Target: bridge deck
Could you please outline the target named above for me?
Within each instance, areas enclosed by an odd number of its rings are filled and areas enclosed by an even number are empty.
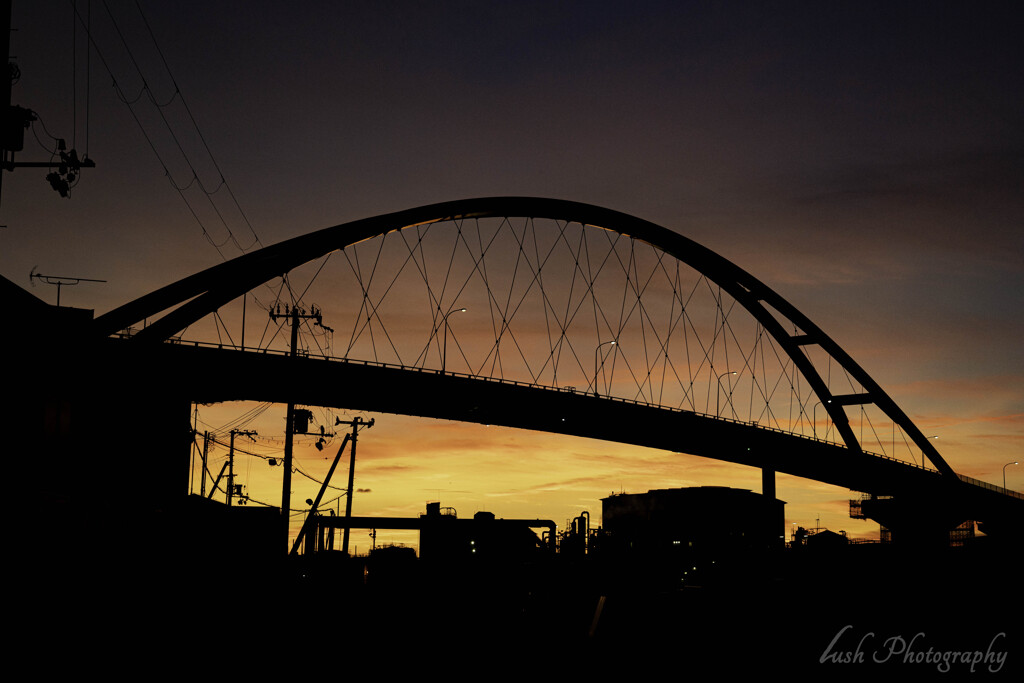
[[[566,390],[445,373],[365,363],[180,344],[146,345],[146,372],[159,371],[161,384],[188,395],[189,400],[207,403],[241,400],[300,404],[398,414],[504,426],[585,437],[697,455],[782,472],[863,492],[885,495],[946,489],[951,482],[938,472],[879,455],[854,451],[844,446],[750,424],[691,412]],[[109,352],[122,362],[134,347],[129,340],[109,339]]]

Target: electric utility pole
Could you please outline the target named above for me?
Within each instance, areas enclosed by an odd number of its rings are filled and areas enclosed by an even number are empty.
[[[208,465],[208,455],[210,439],[210,435],[209,431],[205,431],[203,444],[201,473],[200,497],[205,497],[205,482]]]
[[[356,456],[356,448],[358,432],[360,426],[368,428],[374,426],[374,421],[373,417],[369,422],[364,422],[361,417],[355,417],[352,421],[346,422],[336,419],[336,425],[345,424],[352,426],[351,441],[350,464],[348,480],[345,520],[342,551],[344,556],[348,556],[349,541],[351,520],[354,477],[354,471]]]
[[[233,495],[235,490],[234,485],[234,469],[235,435],[244,435],[252,438],[257,432],[246,430],[230,430],[230,437],[229,464],[227,494],[227,506],[231,508]]]
[[[14,162],[15,153],[23,151],[25,132],[39,117],[31,109],[11,104],[13,85],[20,78],[21,72],[16,62],[11,61],[10,44],[12,0],[0,0],[0,52],[6,72],[2,77],[7,83],[0,83],[0,188],[4,171],[12,172],[17,168],[45,168],[51,170],[45,179],[60,196],[66,198],[79,177],[83,168],[95,168],[95,163],[86,154],[80,159],[75,149],[68,150],[64,139],[58,139],[58,145],[48,161]]]
[[[295,419],[295,403],[291,401],[287,404],[286,420],[281,513],[285,548],[288,553],[290,530],[289,524],[290,518],[290,495],[293,455],[293,435],[296,430]],[[279,304],[276,309],[272,309],[269,314],[271,319],[276,322],[280,318],[289,318],[291,323],[290,357],[294,359],[297,355],[298,333],[300,320],[313,319],[317,325],[323,327],[321,311],[316,307],[312,307],[309,313],[296,306],[290,308],[286,305],[283,315]]]

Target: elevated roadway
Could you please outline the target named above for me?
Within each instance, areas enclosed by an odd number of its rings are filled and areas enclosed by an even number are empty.
[[[898,497],[923,517],[950,520],[974,519],[1004,528],[1004,519],[1024,519],[1024,498],[899,460],[748,423],[576,391],[397,366],[239,350],[178,343],[138,346],[125,339],[110,338],[101,343],[108,367],[121,366],[129,376],[146,376],[154,385],[195,402],[254,401],[311,405],[496,425],[597,439],[701,456],[784,473],[882,497]]]

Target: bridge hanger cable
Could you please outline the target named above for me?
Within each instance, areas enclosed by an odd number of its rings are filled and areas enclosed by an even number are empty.
[[[344,250],[347,264],[362,291],[348,351],[360,336],[372,342],[374,359],[390,361],[385,345],[396,346],[389,324],[394,320],[389,308],[401,302],[396,293],[409,278],[420,280],[429,305],[425,311],[427,344],[414,349],[417,368],[432,355],[444,322],[442,315],[472,285],[487,304],[495,345],[466,346],[466,337],[447,330],[450,343],[474,374],[495,379],[525,379],[528,383],[557,385],[572,353],[588,380],[596,376],[580,349],[594,333],[603,338],[633,335],[633,353],[624,346],[597,362],[596,384],[627,400],[656,403],[671,395],[671,402],[689,410],[727,417],[819,438],[812,401],[837,378],[830,365],[837,361],[826,348],[828,368],[818,363],[818,373],[828,378],[819,385],[803,372],[817,363],[788,309],[766,309],[782,325],[795,328],[781,335],[762,314],[750,320],[740,314],[751,309],[751,302],[728,281],[714,280],[697,267],[684,280],[680,260],[673,266],[663,250],[647,253],[642,243],[621,232],[580,224],[579,240],[565,232],[569,222],[556,221],[551,233],[539,236],[540,220],[494,215],[492,224],[480,219],[439,221],[453,226],[447,233],[431,222],[383,233],[375,245]],[[563,243],[571,245],[561,281],[572,294],[555,306],[552,299],[560,290],[549,288],[547,261],[551,234],[564,257]],[[863,437],[875,438],[889,427],[865,412]],[[538,359],[523,342],[535,332],[548,340]],[[590,332],[567,334],[574,320],[590,318]],[[715,373],[727,369],[741,373],[739,380],[722,374],[720,395],[716,397]],[[402,245],[392,262],[382,266],[386,244]],[[428,236],[449,236],[454,241],[426,244]],[[664,309],[654,306],[660,291],[664,291]],[[829,415],[822,426],[827,437],[832,428]],[[497,222],[504,242],[497,248]],[[800,338],[789,350],[786,340]]]
[[[443,355],[439,331],[445,328],[447,315],[444,311],[442,306],[454,265],[458,242],[456,238],[449,252],[445,269],[445,275],[439,293],[435,294],[429,283],[425,280],[425,284],[430,305],[431,325],[428,337],[423,347],[412,364],[415,368],[425,366],[432,344],[435,346],[439,357]],[[461,234],[463,224],[461,220],[452,221],[457,235]],[[458,293],[453,297],[453,301],[458,301]]]
[[[921,444],[916,429],[876,419],[891,408],[869,400],[875,385],[843,352],[789,305],[748,281],[691,260],[687,253],[631,236],[629,231],[559,220],[496,213],[416,222],[403,215],[404,227],[385,225],[376,240],[362,239],[345,249],[345,266],[328,257],[333,242],[326,239],[301,267],[295,267],[281,281],[277,299],[297,301],[313,295],[331,265],[350,270],[362,295],[344,303],[354,317],[349,347],[383,362],[415,360],[415,368],[430,367],[443,329],[447,336],[441,357],[461,363],[481,379],[500,379],[556,388],[563,378],[584,378],[611,398],[686,409],[816,439],[831,435],[842,415],[814,400],[838,395],[849,418],[840,431],[848,448],[862,450],[858,441],[875,439],[885,452],[896,452],[910,438]],[[483,313],[451,329],[445,327],[444,313],[464,301]],[[422,333],[410,342],[395,324],[411,311]],[[596,352],[592,344],[615,337],[631,342]],[[308,347],[324,346],[319,330],[306,323],[314,336]],[[223,342],[222,318],[215,314],[216,333]],[[852,385],[850,393],[836,393],[844,382]],[[559,253],[549,269],[548,258],[556,246]],[[860,425],[849,406],[860,407]],[[818,422],[815,408],[827,416]],[[494,344],[486,338],[489,324]]]
[[[537,287],[539,291],[546,335],[548,339],[548,352],[537,370],[538,381],[550,363],[552,376],[552,384],[558,387],[559,364],[563,348],[567,345],[579,364],[579,359],[567,335],[568,328],[570,323],[568,319],[572,296],[567,296],[566,320],[560,320],[555,306],[545,289],[543,274],[555,251],[560,245],[567,246],[571,254],[572,250],[564,236],[569,225],[568,221],[556,221],[558,231],[545,253],[541,254],[535,219],[530,219],[529,224],[534,250],[535,265],[531,264],[528,257],[524,261],[533,273],[529,288]],[[557,339],[553,334],[552,323],[559,333]],[[577,273],[573,271],[573,283]],[[517,313],[522,302],[517,305]],[[523,241],[527,236],[524,230]],[[524,249],[521,242],[520,249]]]
[[[409,252],[409,256],[403,265],[403,270],[410,261],[415,265],[416,270],[423,282],[429,303],[431,319],[431,329],[425,344],[413,362],[414,367],[425,366],[432,343],[436,344],[439,359],[442,354],[439,331],[445,324],[447,313],[443,311],[443,306],[457,251],[458,237],[462,232],[463,221],[454,220],[452,224],[455,230],[456,236],[446,260],[445,273],[439,292],[431,282],[427,256],[423,249],[423,243],[426,232],[433,226],[426,226],[421,230],[417,228],[417,238],[414,244],[410,246],[408,240],[403,240]],[[451,299],[457,302],[461,290]],[[437,231],[431,230],[432,235]]]
[[[268,348],[273,342],[277,335],[281,331],[281,326],[276,326],[274,334],[269,341],[266,338],[267,334],[271,327],[272,319],[267,315],[262,333],[258,343],[257,348]],[[281,276],[281,282],[275,296],[275,304],[279,302],[283,289],[284,291],[287,274]],[[269,310],[272,306],[265,309]]]
[[[574,309],[572,302],[576,289],[577,283],[582,281],[581,286],[585,284],[585,279],[580,263],[585,242],[585,231],[580,229],[580,238],[576,244],[571,243],[565,233],[569,225],[567,221],[559,235],[559,239],[569,253],[573,260],[574,266],[571,270],[571,276],[565,308],[560,324],[561,330],[558,346],[556,363],[560,362],[563,350],[567,348],[575,363],[574,371],[578,371],[586,375],[584,364],[575,346],[567,333],[571,325],[583,309],[586,301],[586,293],[592,288],[588,288],[579,294],[579,300]]]
[[[543,373],[545,367],[552,354],[550,353],[553,348],[552,331],[552,325],[549,313],[549,303],[544,286],[543,275],[543,266],[546,261],[541,258],[536,226],[536,221],[532,218],[529,222],[534,250],[534,256],[537,266],[535,277],[537,279],[542,299],[542,309],[545,333],[548,341],[549,354],[545,362],[541,367],[538,372]],[[557,386],[557,369],[552,367],[552,385]],[[552,252],[549,250],[548,255]]]
[[[443,280],[439,293],[435,296],[432,292],[428,295],[437,299],[431,309],[432,319],[431,332],[421,354],[424,363],[432,339],[443,364],[444,350],[442,346],[439,330],[443,327],[447,334],[447,314],[443,310],[441,302],[445,300],[449,283],[451,279],[460,243],[459,237],[462,235],[463,221],[452,221],[456,233],[448,257]],[[454,332],[450,335],[464,361],[468,361],[457,336]],[[458,300],[462,290],[460,289],[451,299],[453,307]],[[428,291],[432,290],[428,284]]]
[[[498,371],[498,378],[504,379],[504,366],[501,356],[501,342],[506,336],[511,339],[522,359],[532,382],[536,383],[536,378],[515,337],[511,332],[511,323],[518,308],[510,312],[513,294],[523,255],[520,241],[520,247],[516,253],[516,258],[504,304],[496,301],[496,305],[492,312],[492,329],[494,329],[495,339],[491,374],[492,378],[496,367]],[[514,238],[519,242],[519,238],[507,216],[501,225],[502,229],[507,226]],[[495,309],[501,318],[500,325],[494,315]],[[486,286],[489,292],[492,291],[491,283],[487,281]],[[521,304],[523,299],[519,299]]]
[[[567,326],[559,317],[555,305],[544,286],[543,274],[544,270],[558,246],[564,243],[564,234],[569,225],[569,221],[555,221],[558,231],[549,248],[542,258],[540,253],[535,220],[531,220],[531,229],[534,240],[535,257],[538,265],[536,275],[540,288],[543,306],[545,329],[548,340],[548,354],[538,372],[542,373],[547,365],[551,364],[552,384],[557,387],[559,374],[559,363],[563,346],[567,338]],[[557,339],[553,334],[553,326],[558,329]],[[566,302],[571,301],[571,290]]]
[[[231,335],[228,327],[221,316],[219,311],[215,311],[214,314],[215,327],[218,337],[218,342],[223,346],[223,341],[220,336],[223,328],[223,334],[227,337],[229,346],[235,347],[235,343]]]
[[[462,244],[472,262],[470,270],[453,300],[458,300],[473,281],[478,279],[483,284],[488,306],[488,315],[492,335],[497,339],[499,335],[499,326],[497,322],[495,312],[499,309],[500,305],[491,284],[487,256],[497,247],[502,232],[509,224],[507,218],[503,218],[500,224],[485,240],[483,227],[477,217],[474,221],[474,231],[476,238],[476,251],[466,238],[465,233],[460,231],[457,236],[457,241]],[[471,373],[476,374],[482,374],[487,362],[487,356],[482,360],[480,366],[474,370],[456,336],[456,343]]]
[[[570,222],[557,222],[558,232],[547,251],[542,257],[540,253],[535,220],[531,219],[530,224],[536,262],[535,266],[531,264],[528,257],[524,259],[525,263],[532,271],[532,279],[528,286],[531,291],[535,287],[539,289],[546,333],[549,345],[547,356],[538,368],[536,375],[538,382],[550,362],[553,377],[552,382],[556,387],[562,350],[567,345],[582,372],[583,368],[578,355],[567,334],[568,329],[587,297],[583,296],[575,310],[571,308],[572,292],[575,287],[576,276],[580,271],[574,269],[572,282],[563,321],[559,320],[557,310],[544,287],[542,274],[559,245],[565,246],[573,256],[574,262],[578,263],[580,251],[575,251],[564,236]],[[551,332],[552,317],[558,329],[558,338],[554,339]],[[581,237],[588,232],[585,225],[580,223]],[[517,314],[525,299],[525,294],[516,307]],[[593,294],[594,282],[590,282],[587,291]],[[619,334],[612,332],[617,339]],[[526,251],[521,244],[524,255]]]
[[[353,332],[349,345],[349,352],[355,342],[362,334],[364,330],[369,334],[375,362],[379,360],[374,333],[373,320],[376,320],[399,364],[403,364],[399,350],[388,332],[379,312],[380,307],[391,292],[409,261],[414,260],[413,251],[408,245],[402,230],[398,232],[409,253],[377,301],[373,303],[370,297],[370,289],[381,262],[386,235],[381,239],[369,275],[364,279],[362,266],[359,261],[357,250],[345,250],[344,252],[350,268],[356,277],[362,293],[361,307],[359,314],[354,322]],[[365,311],[366,321],[361,320]],[[350,257],[350,251],[355,255]]]
[[[561,243],[573,258],[574,266],[570,269],[571,277],[565,311],[561,320],[556,317],[556,321],[559,328],[559,338],[552,343],[549,338],[548,355],[536,373],[531,372],[535,378],[542,372],[548,361],[553,360],[553,374],[557,377],[563,350],[567,349],[573,357],[580,372],[586,374],[584,365],[571,340],[567,335],[567,331],[588,302],[596,304],[594,293],[595,274],[590,264],[589,250],[586,257],[582,256],[587,246],[586,231],[581,223],[580,240],[575,247],[564,234],[569,225],[567,221],[559,227],[559,232],[552,246],[542,262],[538,261],[536,269],[525,259],[526,266],[533,270],[533,277],[525,293],[516,304],[516,308],[509,314],[506,308],[502,316],[504,321],[510,321],[516,315],[534,286],[538,286],[543,281],[538,276],[557,246]],[[572,304],[576,288],[576,283],[581,280],[585,286],[585,291],[581,294],[575,308]],[[548,298],[546,293],[542,290],[541,295],[546,313],[549,308],[551,313],[555,313],[555,308]],[[496,361],[500,359],[500,349],[496,348],[491,351]],[[513,232],[514,237],[520,242],[521,253],[526,254],[522,247],[522,240]],[[579,263],[584,259],[587,263],[586,273]],[[500,304],[493,297],[492,302],[501,311]],[[522,347],[516,342],[517,351],[522,355]],[[496,330],[501,328],[495,321],[493,325]],[[598,269],[598,274],[603,268],[603,264]]]
[[[666,333],[665,343],[662,349],[664,355],[662,389],[666,386],[667,382],[664,378],[670,368],[672,376],[682,392],[680,400],[675,406],[680,409],[689,401],[690,408],[695,409],[693,390],[694,381],[689,370],[689,336],[687,332],[687,306],[696,288],[696,284],[685,301],[682,296],[685,291],[681,278],[681,271],[680,264],[676,260],[674,273],[669,274],[662,269],[665,273],[672,290],[669,324]],[[676,339],[681,335],[687,363],[688,375],[685,382],[679,373],[679,369],[670,352],[669,340],[674,334]],[[678,305],[678,315],[674,312]]]
[[[651,320],[643,304],[642,295],[648,288],[657,270],[652,269],[650,275],[645,278],[642,286],[636,251],[637,243],[635,239],[628,238],[628,258],[624,261],[618,250],[612,245],[612,250],[624,276],[620,307],[619,320],[617,324],[616,339],[620,338],[635,315],[639,326],[640,337],[639,345],[647,372],[635,370],[627,355],[620,353],[619,344],[615,345],[610,374],[614,377],[616,363],[621,360],[636,387],[633,399],[647,402],[648,398],[644,392],[644,386],[649,384],[652,368],[649,344],[646,336],[650,333],[657,341],[659,336],[655,331]],[[651,393],[653,398],[653,387]]]
[[[528,296],[534,289],[538,290],[544,321],[545,333],[548,339],[548,352],[535,372],[530,370],[535,382],[540,382],[543,374],[549,363],[551,363],[552,383],[557,386],[557,377],[558,373],[556,349],[565,337],[567,326],[557,319],[553,305],[544,286],[543,271],[560,243],[560,239],[568,226],[568,222],[563,223],[551,245],[542,256],[537,232],[535,219],[528,219],[529,235],[532,239],[535,263],[531,263],[528,250],[526,225],[524,229],[521,238],[512,231],[519,244],[519,250],[523,257],[522,261],[529,270],[530,279],[510,318],[518,314]],[[553,338],[551,317],[555,317],[555,323],[559,330],[559,336],[557,341]],[[517,351],[523,356],[522,347],[516,342]],[[529,362],[523,357],[524,362],[529,368]]]

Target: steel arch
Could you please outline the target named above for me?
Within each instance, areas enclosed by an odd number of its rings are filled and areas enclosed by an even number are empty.
[[[644,242],[683,262],[726,291],[755,318],[778,343],[806,379],[825,408],[848,448],[858,452],[863,451],[844,410],[845,405],[875,405],[906,433],[940,472],[955,479],[956,474],[922,433],[878,384],[833,340],[791,304],[751,274],[711,250],[667,228],[624,213],[592,205],[558,199],[523,197],[493,197],[458,200],[415,208],[338,225],[296,237],[218,265],[157,290],[94,319],[94,334],[102,338],[174,307],[170,312],[135,335],[136,344],[162,342],[248,291],[305,263],[362,241],[410,227],[446,221],[509,216],[551,219],[609,230]],[[863,394],[833,395],[802,348],[817,345],[864,388]],[[790,334],[778,316],[803,334]]]

